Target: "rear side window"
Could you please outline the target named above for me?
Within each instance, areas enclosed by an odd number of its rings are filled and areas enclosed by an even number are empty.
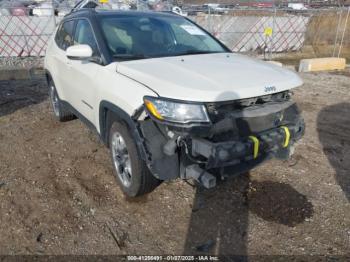
[[[84,19],[80,19],[82,20],[78,20],[75,31],[74,40],[74,45],[81,44],[85,44],[90,46],[93,52],[93,56],[98,56],[99,54],[97,44],[91,27],[89,22]]]
[[[70,21],[69,21],[62,23],[57,32],[55,38],[55,40],[57,44],[61,49],[65,50],[70,46],[73,44],[73,37],[74,21],[72,20]]]

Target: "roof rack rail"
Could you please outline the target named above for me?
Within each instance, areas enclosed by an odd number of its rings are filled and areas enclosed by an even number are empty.
[[[94,0],[81,0],[74,6],[69,14],[70,14],[77,11],[81,10],[85,10],[94,9],[98,6],[99,6],[98,2]]]

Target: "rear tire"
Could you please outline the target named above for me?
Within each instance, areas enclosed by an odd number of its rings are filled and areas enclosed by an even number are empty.
[[[146,194],[154,190],[161,182],[151,174],[146,164],[141,158],[135,142],[130,133],[126,125],[116,121],[112,123],[109,134],[109,146],[115,175],[118,183],[125,194],[130,197],[134,197]]]
[[[65,107],[60,100],[58,95],[54,84],[52,80],[50,80],[49,83],[49,95],[51,104],[55,117],[61,122],[69,121],[74,119],[76,118],[74,114],[73,114],[67,109]]]

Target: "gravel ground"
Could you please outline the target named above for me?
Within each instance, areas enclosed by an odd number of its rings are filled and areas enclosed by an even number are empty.
[[[0,82],[0,254],[205,254],[228,255],[232,254],[249,255],[349,255],[350,237],[350,102],[350,76],[348,72],[343,74],[323,73],[301,75],[306,84],[295,90],[295,98],[303,111],[307,127],[305,136],[298,145],[294,157],[288,161],[271,161],[244,175],[221,182],[215,189],[209,190],[194,187],[182,181],[165,182],[151,194],[134,200],[126,198],[118,187],[113,176],[108,151],[80,121],[61,123],[55,122],[47,98],[45,85],[41,80]]]
[[[42,67],[43,65],[43,60],[45,60],[41,57],[0,57],[0,68],[1,70],[6,69],[20,69],[24,68],[26,69]]]

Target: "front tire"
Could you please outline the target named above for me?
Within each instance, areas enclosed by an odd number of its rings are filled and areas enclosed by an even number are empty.
[[[75,119],[75,116],[69,110],[65,108],[58,96],[55,86],[52,80],[49,83],[49,95],[51,104],[55,117],[61,122],[69,121]]]
[[[145,163],[141,158],[134,140],[125,124],[118,122],[113,122],[110,129],[109,136],[109,146],[115,175],[118,183],[125,194],[130,197],[134,197],[146,194],[154,190],[161,182],[151,174]]]

